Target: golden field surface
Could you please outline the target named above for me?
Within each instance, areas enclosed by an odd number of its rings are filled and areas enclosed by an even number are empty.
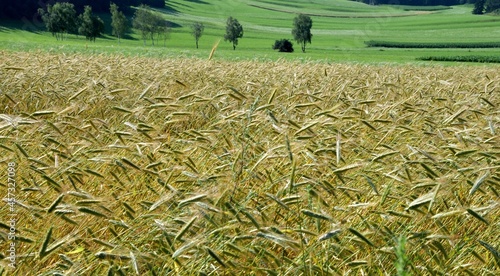
[[[0,214],[2,274],[15,275],[409,275],[497,275],[500,271],[499,240],[500,232],[500,75],[497,67],[440,67],[334,64],[303,62],[230,62],[215,60],[141,58],[137,57],[0,52],[0,187],[3,199]]]

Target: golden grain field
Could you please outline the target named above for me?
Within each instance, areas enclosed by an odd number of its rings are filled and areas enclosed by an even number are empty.
[[[0,52],[0,191],[3,199],[0,213],[1,261],[4,275],[484,275],[497,275],[500,271],[499,241],[500,231],[500,76],[498,67],[462,67],[334,64],[301,62],[229,62],[216,60],[132,58],[123,56]],[[9,222],[13,215],[17,220],[13,230]],[[15,184],[15,191],[8,196],[8,186]],[[16,252],[13,261],[9,252]]]

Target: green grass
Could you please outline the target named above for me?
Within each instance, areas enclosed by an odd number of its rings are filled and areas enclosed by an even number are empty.
[[[500,17],[484,15],[476,16],[471,14],[471,6],[455,6],[449,9],[438,7],[430,8],[426,11],[418,10],[407,10],[403,8],[390,6],[373,6],[351,1],[340,0],[336,1],[316,0],[273,1],[229,0],[197,1],[172,0],[167,3],[168,7],[157,11],[162,13],[165,19],[176,24],[164,46],[163,42],[153,47],[149,43],[146,47],[135,32],[130,34],[131,39],[125,40],[119,45],[116,39],[110,36],[109,26],[106,35],[95,43],[87,43],[83,38],[70,35],[66,41],[57,41],[48,33],[42,31],[30,32],[25,30],[35,29],[42,30],[41,22],[6,22],[0,29],[0,48],[30,51],[36,49],[51,51],[106,53],[122,53],[127,55],[208,57],[210,51],[215,43],[222,39],[216,53],[216,57],[230,60],[251,59],[265,60],[288,59],[320,60],[346,62],[397,62],[401,63],[414,62],[416,57],[424,56],[443,55],[440,50],[428,49],[423,51],[394,49],[367,49],[364,41],[377,40],[400,42],[439,43],[478,43],[487,42],[500,43],[498,32]],[[300,52],[300,47],[294,42],[296,53],[288,54],[274,52],[271,47],[275,40],[284,38],[292,39],[291,31],[293,18],[300,12],[310,14],[313,20],[313,35],[312,44],[308,44],[305,54]],[[239,42],[236,51],[232,50],[231,44],[223,41],[227,16],[236,17],[244,27],[244,36]],[[205,24],[205,32],[200,41],[200,49],[195,49],[195,42],[190,33],[190,25],[197,20]],[[500,49],[481,49],[471,54],[478,55],[500,55]],[[449,49],[443,54],[456,56],[469,54],[467,49]],[[101,15],[108,23],[110,17]]]

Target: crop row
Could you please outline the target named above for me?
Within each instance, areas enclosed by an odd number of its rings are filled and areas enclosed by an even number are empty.
[[[374,47],[397,48],[500,48],[500,42],[450,42],[434,43],[412,42],[404,42],[382,41],[377,41],[371,40],[369,41],[365,41],[366,47]]]
[[[478,56],[475,55],[471,56],[433,56],[421,57],[417,58],[418,60],[429,61],[441,61],[460,62],[466,62],[487,63],[500,63],[500,57],[498,56]]]

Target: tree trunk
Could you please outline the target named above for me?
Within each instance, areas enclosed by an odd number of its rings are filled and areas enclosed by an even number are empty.
[[[198,49],[198,39],[196,39],[196,49]]]
[[[233,50],[237,49],[236,48],[236,46],[234,42],[233,43]]]

